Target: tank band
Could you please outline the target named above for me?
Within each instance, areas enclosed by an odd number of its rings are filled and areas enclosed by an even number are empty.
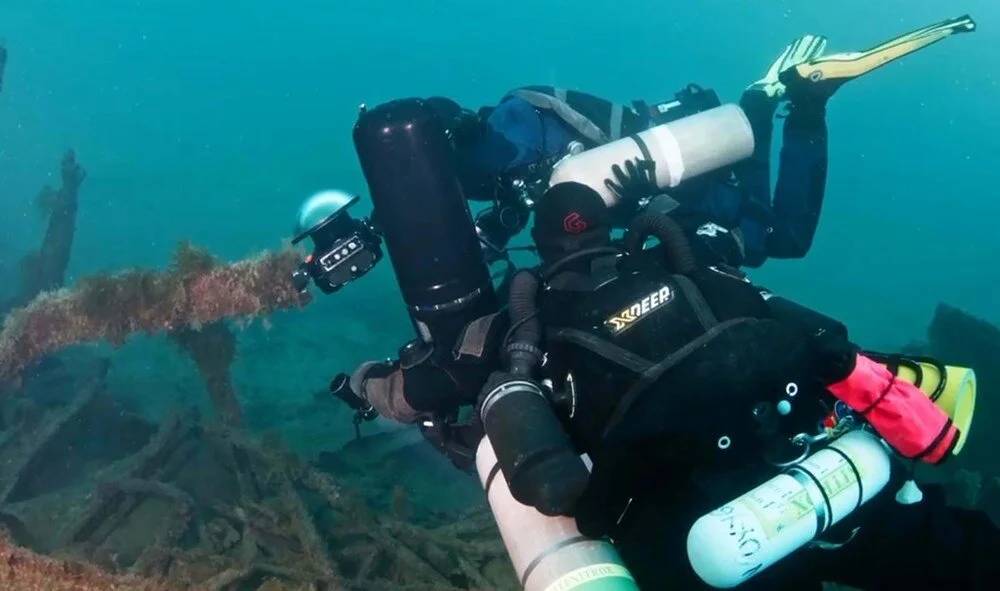
[[[545,396],[536,385],[528,381],[520,380],[516,381],[504,382],[491,391],[484,399],[480,413],[481,418],[485,421],[492,407],[500,400],[508,395],[522,392],[537,395],[546,400]]]
[[[421,306],[415,305],[410,306],[410,310],[417,313],[424,312],[435,312],[450,311],[463,308],[478,298],[482,293],[482,288],[478,288],[465,295],[445,303],[439,304]]]
[[[546,558],[564,548],[583,542],[592,541],[584,536],[575,536],[561,541],[551,546],[542,552],[529,563],[521,577],[520,581],[522,588],[526,588],[526,584],[528,579],[537,566]]]
[[[488,498],[488,496],[493,482],[496,477],[500,472],[501,469],[498,461],[493,465],[484,484],[484,490]]]
[[[864,501],[863,481],[859,470],[851,458],[844,452],[833,445],[829,445],[827,449],[841,456],[852,471],[858,484],[858,501],[855,510],[861,506]]]
[[[623,113],[624,113],[624,108],[621,104],[615,103],[611,107],[611,111],[609,127],[610,135],[612,142],[621,138]]]
[[[817,505],[814,500],[813,506],[817,522],[816,535],[825,531],[829,525],[832,512],[832,507],[829,499],[819,480],[810,472],[801,466],[796,466],[785,472],[799,482],[808,493],[814,488],[818,491],[823,503]],[[815,499],[815,494],[809,494],[811,498]]]
[[[637,134],[634,134],[629,136],[637,145],[645,161],[654,162],[650,151],[647,145],[643,139]]]

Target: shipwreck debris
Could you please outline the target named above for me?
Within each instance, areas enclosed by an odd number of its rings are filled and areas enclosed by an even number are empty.
[[[236,339],[231,329],[221,320],[196,329],[185,327],[171,333],[171,338],[190,355],[202,377],[216,413],[222,422],[231,426],[239,426],[242,422],[242,413],[237,395],[232,383],[230,367],[235,357]]]
[[[5,310],[24,305],[40,293],[62,287],[69,261],[76,228],[79,189],[86,176],[86,172],[77,162],[75,152],[69,149],[63,156],[60,167],[61,185],[58,190],[47,186],[43,187],[36,200],[48,217],[47,229],[38,251],[28,254],[21,262],[21,283],[17,295],[3,306]],[[2,48],[0,48],[0,78],[2,75]]]
[[[0,334],[0,381],[12,381],[28,365],[46,355],[72,344],[100,341],[122,344],[129,335],[139,332],[153,333],[201,327],[225,318],[250,318],[286,308],[301,307],[309,301],[308,295],[298,292],[287,278],[299,262],[298,254],[291,250],[270,252],[232,264],[221,264],[207,269],[199,265],[190,268],[191,252],[182,246],[174,266],[166,271],[133,270],[114,275],[93,277],[81,280],[75,288],[42,293],[26,306],[10,313]]]
[[[0,587],[6,591],[172,591],[176,588],[162,582],[146,579],[133,575],[118,575],[110,574],[91,565],[72,561],[59,560],[39,555],[11,543],[7,538],[0,536],[0,564],[5,565],[0,570]]]

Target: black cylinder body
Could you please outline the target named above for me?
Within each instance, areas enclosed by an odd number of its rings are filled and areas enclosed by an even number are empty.
[[[581,459],[575,452],[567,434],[548,401],[537,387],[531,382],[516,379],[496,384],[484,399],[481,414],[485,430],[496,452],[498,463],[515,499],[548,515],[564,515],[571,514],[589,479],[589,472]]]
[[[422,337],[450,347],[462,326],[469,321],[496,309],[496,298],[456,168],[453,150],[442,123],[421,99],[403,99],[384,104],[361,114],[352,134],[374,206],[374,221],[381,231],[404,299]]]

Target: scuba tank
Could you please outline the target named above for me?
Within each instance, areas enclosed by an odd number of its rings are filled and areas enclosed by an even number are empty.
[[[587,538],[581,535],[573,518],[564,516],[547,516],[534,509],[515,500],[500,470],[496,454],[488,438],[484,437],[479,445],[476,456],[476,467],[490,506],[519,581],[525,591],[638,591],[638,587],[611,543],[606,540]]]
[[[698,519],[690,529],[687,540],[688,559],[697,575],[709,585],[718,588],[736,587],[817,537],[880,492],[888,484],[890,473],[890,454],[879,438],[865,430],[853,430],[756,488]]]
[[[588,186],[599,194],[608,208],[618,204],[619,196],[607,185],[614,179],[611,167],[632,160],[655,163],[655,182],[659,189],[675,187],[685,180],[735,163],[751,156],[754,149],[754,138],[750,123],[740,107],[732,104],[727,104],[642,131],[637,134],[565,158],[554,167],[549,183],[553,186],[565,182],[575,182]]]
[[[573,447],[548,398],[536,380],[545,354],[539,347],[542,334],[536,299],[542,277],[523,269],[511,279],[508,315],[511,322],[510,340],[506,347],[506,371],[495,373],[482,389],[480,412],[485,432],[476,452],[476,466],[491,509],[521,585],[526,591],[638,591],[636,584],[612,545],[606,540],[590,539],[581,535],[571,514],[589,479],[589,467]]]
[[[452,347],[461,331],[468,322],[496,311],[498,304],[465,196],[459,181],[454,152],[443,123],[426,100],[404,98],[362,111],[353,131],[354,144],[374,205],[373,223],[383,237],[399,286],[420,339],[426,344],[434,344],[434,356],[450,357]]]

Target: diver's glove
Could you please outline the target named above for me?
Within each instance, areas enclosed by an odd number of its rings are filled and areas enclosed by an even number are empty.
[[[339,373],[331,382],[329,386],[329,390],[332,395],[346,404],[352,410],[359,411],[372,408],[366,399],[360,394],[352,388],[351,380],[351,376],[344,373]]]
[[[364,400],[365,405],[384,417],[403,423],[414,423],[427,414],[413,408],[408,399],[404,385],[415,392],[424,388],[418,379],[409,380],[416,383],[405,383],[403,371],[399,364],[385,361],[370,361],[362,364],[354,371],[349,380],[347,386],[354,395]],[[335,392],[338,398],[345,399],[346,391],[342,397]]]
[[[825,49],[827,42],[825,37],[806,34],[788,45],[771,65],[764,77],[748,86],[747,92],[757,91],[774,101],[782,99],[786,93],[786,81],[781,78],[781,74],[791,69],[795,66],[820,56]]]
[[[811,374],[825,386],[839,382],[848,377],[855,369],[859,347],[843,336],[831,331],[823,331],[810,337],[807,343],[808,351],[808,357],[811,361]]]
[[[656,182],[655,161],[647,159],[630,159],[623,163],[624,168],[616,164],[611,167],[615,180],[605,179],[605,184],[621,201],[636,201],[641,198],[653,196],[660,192]]]

